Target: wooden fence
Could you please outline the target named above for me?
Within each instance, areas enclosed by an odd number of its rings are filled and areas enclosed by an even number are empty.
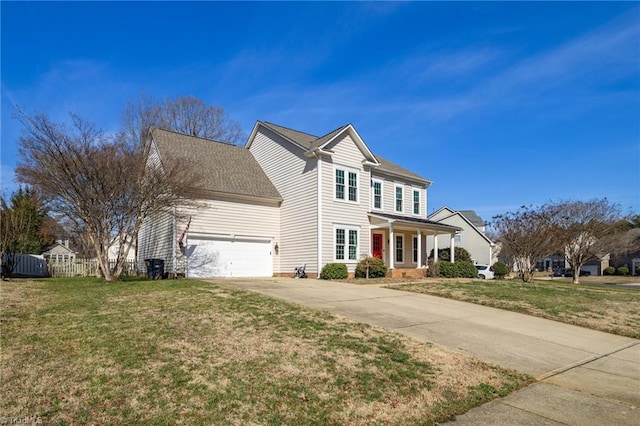
[[[98,267],[98,263],[96,259],[71,259],[73,260],[61,261],[57,261],[49,260],[47,264],[49,276],[54,277],[92,276],[95,276]],[[137,264],[135,260],[127,260],[124,266],[122,275],[127,275],[134,276],[138,274]],[[109,262],[109,267],[112,268],[115,266],[116,260],[112,258]]]
[[[14,277],[31,277],[35,278],[44,277],[62,277],[85,276],[95,276],[98,265],[97,259],[70,259],[62,260],[45,259],[42,255],[22,254],[15,254],[10,257],[14,264],[13,270],[11,275]],[[147,271],[141,270],[139,271],[135,260],[126,260],[123,270],[123,275],[134,276]],[[115,267],[116,259],[109,259],[109,268]],[[5,264],[11,259],[6,254],[3,260]]]

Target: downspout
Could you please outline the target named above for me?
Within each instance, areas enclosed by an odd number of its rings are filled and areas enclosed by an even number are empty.
[[[177,236],[177,227],[176,208],[174,204],[173,209],[173,216],[172,225],[173,229],[172,236],[172,248],[173,270],[173,278],[177,280],[177,252],[176,247],[177,241],[175,240]]]
[[[319,278],[322,267],[322,253],[323,247],[322,240],[323,236],[322,229],[322,213],[323,209],[322,202],[322,158],[316,151],[314,154],[317,160],[317,202],[318,206],[317,221],[318,219],[317,228],[317,251],[318,249],[317,258],[317,272]]]

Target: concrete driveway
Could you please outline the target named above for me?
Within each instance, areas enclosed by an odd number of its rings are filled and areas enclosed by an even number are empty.
[[[436,297],[387,289],[374,286],[364,286],[308,279],[266,279],[227,279],[210,281],[263,294],[334,313],[409,336],[424,342],[432,342],[473,355],[480,359],[529,374],[537,378],[538,382],[522,390],[474,409],[450,422],[455,425],[640,425],[640,341],[597,331],[488,307]]]

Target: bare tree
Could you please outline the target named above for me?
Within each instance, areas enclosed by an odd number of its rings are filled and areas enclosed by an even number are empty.
[[[127,105],[123,113],[123,119],[125,134],[129,141],[144,141],[147,135],[146,133],[150,127],[156,127],[216,141],[239,145],[244,141],[245,136],[239,124],[229,118],[222,107],[218,106],[207,105],[201,100],[192,96],[186,96],[158,101],[150,97],[142,95],[138,101]]]
[[[507,213],[493,217],[492,225],[499,236],[497,240],[501,243],[503,252],[511,257],[514,267],[517,268],[523,281],[528,282],[533,281],[537,261],[554,251],[555,244],[553,235],[550,231],[550,223],[544,212],[527,206],[522,206],[518,211]]]
[[[610,203],[606,198],[587,201],[563,201],[553,204],[549,204],[544,207],[553,227],[553,234],[560,251],[564,253],[566,259],[573,272],[572,283],[579,283],[580,270],[585,263],[598,257],[621,248],[622,237],[623,233],[620,229],[619,224],[621,217],[621,210],[619,205]]]
[[[117,281],[121,275],[130,246],[127,241],[136,240],[143,221],[148,216],[171,210],[175,206],[186,202],[184,195],[197,184],[198,177],[193,172],[177,163],[166,162],[161,169],[148,166],[150,144],[127,143],[123,133],[109,137],[94,125],[72,114],[70,124],[58,124],[53,122],[44,114],[29,115],[18,110],[16,116],[23,126],[23,131],[19,141],[19,165],[17,169],[18,179],[33,186],[45,197],[51,211],[64,217],[76,233],[84,236],[97,257],[99,267],[107,281]],[[118,251],[114,265],[109,266],[109,248],[117,243]]]

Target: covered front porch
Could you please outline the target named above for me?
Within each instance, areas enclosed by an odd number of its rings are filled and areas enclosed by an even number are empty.
[[[455,261],[455,246],[454,242],[455,234],[461,231],[459,227],[442,224],[425,219],[379,213],[369,213],[369,217],[371,237],[371,255],[383,259],[388,268],[388,276],[396,278],[417,278],[426,276],[427,262],[430,251],[434,250],[434,261],[438,262],[438,236],[446,235],[450,240],[450,253],[451,261]],[[433,236],[433,247],[427,247],[427,236]]]

